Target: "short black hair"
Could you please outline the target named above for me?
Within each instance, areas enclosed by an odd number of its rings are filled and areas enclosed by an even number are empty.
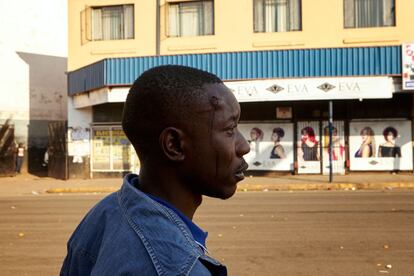
[[[192,108],[200,99],[206,95],[203,89],[204,84],[224,83],[215,75],[198,69],[185,66],[173,65],[164,65],[149,69],[140,75],[133,84],[129,92],[125,103],[123,112],[122,125],[124,132],[135,148],[139,156],[147,154],[156,143],[158,143],[159,136],[163,129],[169,126],[178,126],[170,124],[191,122],[192,118],[191,114],[194,110]]]
[[[394,138],[397,138],[398,134],[398,131],[396,130],[397,129],[391,126],[388,127],[386,127],[383,131],[383,135],[385,139],[387,139],[385,138],[389,135],[387,134],[391,132]]]
[[[278,141],[280,141],[280,139],[284,137],[285,133],[283,129],[279,127],[277,127],[273,129],[272,133],[276,133],[278,137]]]

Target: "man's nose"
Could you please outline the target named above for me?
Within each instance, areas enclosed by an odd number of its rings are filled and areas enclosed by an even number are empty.
[[[238,131],[238,140],[236,144],[236,152],[239,157],[241,157],[248,153],[250,150],[250,146],[249,144],[242,134]]]

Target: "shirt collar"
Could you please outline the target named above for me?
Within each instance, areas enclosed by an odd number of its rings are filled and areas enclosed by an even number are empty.
[[[194,223],[186,216],[180,211],[172,205],[166,201],[153,195],[146,193],[144,194],[146,195],[155,201],[166,207],[170,209],[178,215],[188,227],[195,241],[203,247],[205,248],[206,246],[206,239],[209,233],[204,231]],[[131,184],[138,189],[139,189],[139,177],[137,176],[131,180]]]

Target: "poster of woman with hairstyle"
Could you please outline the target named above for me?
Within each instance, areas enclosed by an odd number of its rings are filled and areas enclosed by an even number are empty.
[[[350,169],[353,171],[409,171],[413,170],[412,123],[410,120],[385,120],[359,121],[350,122],[349,128],[350,138],[349,136],[350,154]]]
[[[309,121],[307,122],[298,122],[297,130],[298,134],[297,147],[297,156],[298,174],[312,174],[321,172],[320,151],[319,132],[320,134],[319,121]]]
[[[292,123],[276,123],[270,122],[268,123],[240,123],[238,129],[250,144],[250,152],[243,157],[249,165],[249,170],[280,171],[294,171],[294,154],[293,145],[294,147],[293,136],[294,136]]]
[[[360,134],[362,142],[359,148],[355,153],[354,157],[359,158],[365,158],[374,157],[375,155],[375,134],[371,127],[367,126],[360,131]]]
[[[305,126],[307,127],[302,128],[300,134],[301,132],[301,138],[299,142],[298,152],[298,156],[299,160],[308,161],[319,161],[318,142],[316,138],[314,129],[310,126]]]
[[[250,131],[250,139],[248,140],[250,147],[250,151],[255,154],[253,155],[256,157],[259,155],[260,151],[260,143],[263,139],[264,134],[262,130],[261,129],[257,127],[253,127]]]
[[[270,159],[282,159],[286,158],[285,151],[283,147],[280,142],[282,137],[284,137],[285,133],[283,129],[279,127],[277,127],[273,129],[271,137],[272,142],[274,142],[274,145],[271,151],[270,155]]]
[[[395,158],[397,157],[401,157],[401,149],[400,147],[396,145],[395,141],[398,136],[398,132],[395,127],[389,126],[383,130],[383,135],[385,142],[380,145],[378,151],[378,157],[391,157]]]
[[[323,174],[330,174],[330,166],[332,166],[332,172],[335,174],[345,174],[345,152],[344,121],[334,121],[332,125],[332,163],[330,163],[330,155],[331,151],[330,146],[329,123],[326,120],[323,124],[323,135],[322,139],[323,149],[322,153],[323,155]]]
[[[334,161],[343,160],[345,148],[343,144],[342,145],[341,137],[338,136],[338,131],[337,129],[334,125],[332,128],[332,149],[333,147],[332,156],[332,160]],[[327,158],[329,158],[330,151],[330,147],[329,142],[330,144],[329,130],[329,126],[324,127],[324,150],[325,148]]]

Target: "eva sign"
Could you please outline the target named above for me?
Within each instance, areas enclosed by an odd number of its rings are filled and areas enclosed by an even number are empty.
[[[393,82],[391,77],[342,77],[338,78],[307,78],[285,79],[274,79],[243,81],[235,81],[225,82],[225,85],[232,91],[239,102],[283,101],[315,100],[348,99],[365,99],[392,98],[393,89]]]
[[[403,90],[414,90],[414,43],[407,43],[402,45],[402,84]]]

